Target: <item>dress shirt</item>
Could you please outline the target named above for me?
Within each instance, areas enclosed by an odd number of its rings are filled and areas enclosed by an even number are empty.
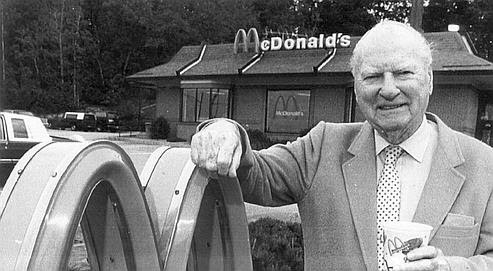
[[[429,174],[435,149],[437,145],[438,132],[436,123],[435,123],[424,118],[422,123],[416,132],[410,137],[399,145],[404,151],[397,161],[396,168],[401,184],[401,198],[400,221],[412,221],[416,209],[425,184]],[[375,147],[377,158],[377,174],[380,175],[385,161],[385,153],[383,150],[390,144],[374,130],[375,138]],[[380,176],[376,176],[378,181]]]

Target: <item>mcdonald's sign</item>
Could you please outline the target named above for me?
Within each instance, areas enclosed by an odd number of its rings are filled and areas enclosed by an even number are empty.
[[[296,99],[294,95],[290,95],[287,99],[284,99],[284,96],[280,95],[282,96],[278,96],[274,105],[274,109],[273,118],[283,117],[287,117],[297,119],[298,117],[302,117],[304,116],[304,112],[300,110]]]
[[[244,29],[239,29],[235,37],[234,46],[234,53],[236,54],[240,52],[252,52],[259,53],[259,51],[299,50],[310,49],[329,49],[339,47],[349,47],[351,42],[350,36],[342,33],[334,33],[329,35],[321,34],[317,36],[309,37],[301,37],[293,34],[289,35],[273,36],[269,38],[266,38],[260,41],[258,33],[255,28],[250,28],[247,33]]]
[[[304,129],[308,128],[310,99],[310,90],[273,90],[268,92],[267,119],[267,130],[270,132],[276,132],[289,133],[298,132]]]
[[[238,31],[235,37],[234,44],[234,52],[236,55],[239,51],[242,52],[247,52],[251,51],[257,53],[259,52],[259,36],[257,31],[256,28],[249,28],[248,33],[243,29],[238,30]]]

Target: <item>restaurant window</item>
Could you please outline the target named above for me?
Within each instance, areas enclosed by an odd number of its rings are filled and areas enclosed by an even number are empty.
[[[229,117],[229,89],[211,88],[185,88],[183,91],[182,121],[187,122],[200,122],[212,118]]]
[[[309,90],[270,90],[268,94],[267,123],[267,132],[290,133],[298,133],[303,130],[309,128],[309,117],[310,95],[311,94]]]
[[[346,89],[346,96],[345,98],[346,102],[345,107],[344,122],[364,122],[365,118],[358,105],[356,99],[353,86]]]
[[[4,119],[0,118],[0,140],[5,140],[6,138],[5,131],[4,127],[3,120]]]
[[[488,100],[481,105],[480,106],[480,111],[479,116],[480,115],[476,135],[477,139],[478,138],[485,143],[491,146],[493,146],[493,137],[492,133],[493,129],[493,105],[491,102],[490,104]],[[483,99],[487,99],[489,98],[481,97]]]

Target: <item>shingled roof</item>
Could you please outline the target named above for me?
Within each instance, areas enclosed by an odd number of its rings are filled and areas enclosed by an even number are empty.
[[[233,44],[218,44],[216,45],[185,46],[168,62],[162,65],[142,71],[130,76],[129,79],[143,79],[176,77],[178,74],[182,77],[193,76],[208,76],[212,75],[225,76],[238,75],[241,68],[245,67],[256,54],[252,52],[233,54]],[[433,64],[434,71],[493,71],[493,63],[479,57],[472,53],[466,40],[457,32],[424,33],[425,38],[432,44]],[[264,53],[260,59],[242,73],[252,75],[283,74],[294,74],[313,73],[315,68],[327,55],[327,49],[313,49],[311,50],[269,51]],[[349,59],[355,44],[359,41],[359,37],[351,37],[351,48],[338,48],[334,57],[317,72],[321,73],[331,73],[350,72]],[[204,49],[203,55],[200,53]]]

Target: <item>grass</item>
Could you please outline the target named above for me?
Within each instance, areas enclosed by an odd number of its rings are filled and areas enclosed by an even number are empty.
[[[90,264],[88,262],[88,257],[81,228],[80,225],[77,229],[75,238],[74,239],[74,244],[71,252],[67,270],[72,271],[87,271],[91,270]]]
[[[252,256],[252,261],[255,271],[288,270],[298,271],[303,269],[303,238],[300,222],[287,222],[273,218],[265,217],[249,223],[250,244]],[[74,241],[70,259],[67,270],[72,271],[87,271],[92,269],[88,262],[87,253],[81,228],[78,227]]]

